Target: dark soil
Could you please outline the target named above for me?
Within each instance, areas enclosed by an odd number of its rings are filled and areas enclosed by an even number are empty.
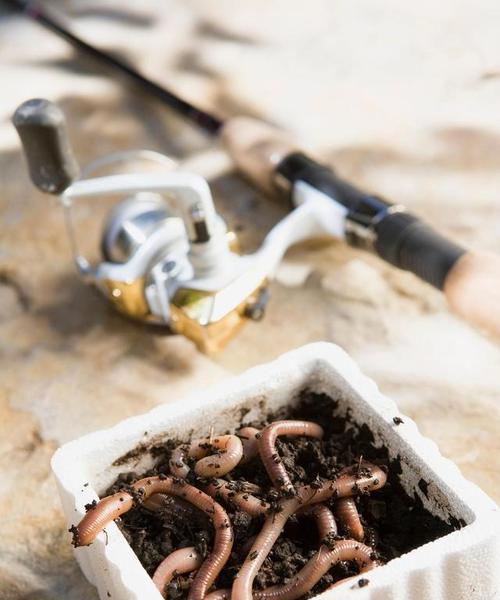
[[[362,495],[357,500],[359,511],[365,526],[366,537],[365,542],[373,547],[376,554],[385,562],[461,527],[464,523],[450,516],[450,524],[428,513],[417,494],[410,497],[403,489],[399,481],[400,465],[398,460],[389,460],[386,448],[374,448],[372,434],[366,426],[357,427],[348,417],[338,415],[336,402],[327,396],[304,391],[297,406],[268,415],[267,422],[241,424],[261,427],[271,421],[285,418],[310,420],[321,424],[326,432],[322,441],[305,438],[279,438],[276,447],[294,484],[311,483],[316,480],[334,479],[342,468],[355,464],[363,459],[388,468],[388,482],[382,489],[369,495]],[[122,531],[148,573],[152,574],[158,565],[168,554],[181,547],[194,546],[206,555],[211,547],[213,533],[211,523],[203,513],[187,504],[181,511],[178,506],[167,507],[159,513],[151,513],[139,506],[124,516],[120,524]],[[260,589],[284,582],[296,573],[320,547],[314,523],[302,518],[290,519],[283,533],[267,558],[256,579],[255,588]],[[235,538],[232,554],[213,589],[231,587],[234,578],[251,545],[250,539],[260,531],[262,520],[226,507],[234,528]],[[142,476],[169,473],[168,462],[172,450],[179,444],[179,440],[170,440],[148,449],[156,455],[158,461],[156,467],[147,473],[130,473],[120,476],[106,493],[114,493]],[[257,457],[251,462],[232,471],[225,479],[251,481],[269,490],[266,499],[271,501],[276,498],[261,460]],[[357,573],[353,564],[341,563],[331,569],[305,598],[311,598],[339,579]],[[168,587],[168,599],[186,599],[190,582],[189,577],[178,576]],[[369,585],[369,574],[358,583]],[[427,482],[421,480],[420,489],[427,491]],[[189,482],[196,485],[194,476]]]

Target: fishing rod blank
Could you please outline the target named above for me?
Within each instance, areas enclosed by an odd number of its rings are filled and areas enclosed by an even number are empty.
[[[119,72],[135,83],[142,89],[156,98],[210,134],[217,134],[223,122],[215,116],[199,108],[162,86],[144,76],[130,65],[113,55],[97,48],[88,43],[62,25],[59,21],[40,6],[32,2],[21,0],[3,0],[6,4],[15,9],[23,11],[27,16],[44,26],[70,43],[74,48],[101,63]]]

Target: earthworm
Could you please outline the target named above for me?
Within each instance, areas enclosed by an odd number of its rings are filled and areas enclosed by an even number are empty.
[[[335,543],[335,545],[331,550],[322,545],[319,550],[289,582],[283,585],[273,586],[253,594],[253,599],[264,600],[295,600],[308,592],[328,571],[333,565],[340,561],[356,561],[361,573],[374,568],[377,564],[373,557],[373,549],[354,540],[343,540]]]
[[[323,540],[326,538],[336,536],[338,532],[335,518],[331,510],[322,504],[316,504],[308,506],[302,508],[297,511],[298,515],[310,516],[315,518],[318,531],[319,539]]]
[[[231,596],[231,589],[220,589],[212,592],[206,596],[205,595],[205,600],[230,600]]]
[[[143,502],[143,507],[150,511],[155,512],[159,511],[168,506],[172,497],[166,494],[160,493],[153,495],[149,498]]]
[[[243,455],[243,446],[241,440],[235,435],[225,435],[213,438],[206,438],[193,441],[187,448],[187,457],[198,459],[194,469],[197,475],[204,478],[218,477],[226,474],[232,470],[240,461]],[[173,474],[178,477],[182,478],[186,478],[190,470],[185,461],[185,456],[186,452],[183,446],[179,446],[172,453],[170,461],[170,467]],[[215,449],[215,453],[209,454]]]
[[[253,517],[265,514],[269,508],[269,504],[250,493],[246,491],[236,491],[234,483],[226,481],[222,479],[217,479],[210,483],[204,488],[207,494],[214,498],[221,498],[227,503],[231,503],[236,506],[242,511],[247,513]]]
[[[198,553],[194,547],[186,547],[173,552],[164,559],[157,568],[152,578],[153,582],[164,598],[166,598],[165,588],[175,575],[180,574],[189,573],[199,568],[203,561],[202,556]]]
[[[358,541],[362,542],[364,539],[364,530],[356,504],[355,499],[351,497],[346,497],[338,500],[335,504],[335,512],[338,518],[344,527],[348,536],[353,538]]]
[[[158,493],[163,493],[176,496],[186,500],[209,515],[213,522],[215,534],[212,552],[204,562],[196,574],[190,589],[188,600],[202,600],[229,558],[233,542],[233,536],[232,527],[228,516],[224,509],[208,495],[183,481],[179,482],[170,477],[152,477],[139,480],[131,486],[144,500]],[[135,502],[133,496],[127,492],[119,492],[102,500],[86,514],[77,527],[72,527],[74,547],[90,544],[101,530],[110,522],[130,510]]]
[[[335,511],[345,530],[348,536],[352,537],[360,542],[364,541],[365,535],[364,530],[354,498],[341,498],[335,504]],[[353,474],[354,470],[353,466],[341,469],[340,475]],[[359,473],[363,467],[367,464],[360,459],[356,469]]]
[[[189,475],[190,468],[185,461],[185,451],[186,447],[180,446],[173,450],[169,463],[171,473],[176,477],[181,479],[185,479]]]
[[[262,494],[262,487],[252,482],[247,481],[243,481],[243,486],[244,484],[245,491],[254,494]]]
[[[134,498],[127,492],[119,492],[101,500],[93,507],[88,511],[77,526],[73,526],[69,529],[73,536],[73,543],[74,547],[85,546],[91,544],[99,533],[111,522],[130,510],[134,504]]]
[[[356,561],[361,573],[371,570],[379,564],[372,557],[374,552],[371,548],[353,540],[342,540],[336,542],[333,549],[327,549],[324,545],[287,584],[272,586],[260,591],[250,591],[249,595],[243,596],[237,595],[241,592],[235,589],[239,576],[235,581],[232,590],[226,589],[217,590],[206,596],[205,600],[296,600],[311,590],[333,565],[340,561]],[[350,579],[346,578],[328,587],[330,589]]]
[[[344,473],[334,480],[328,480],[324,482],[319,486],[315,487],[308,485],[302,486],[302,489],[308,489],[314,491],[307,503],[314,504],[326,501],[333,497],[337,499],[343,498],[378,490],[384,486],[387,480],[387,474],[381,467],[364,461],[361,467],[357,465],[344,469]]]
[[[371,570],[382,563],[376,560],[373,560],[371,565],[368,565],[360,569],[360,572],[356,575],[341,579],[328,587],[327,590],[330,590],[339,586],[349,581],[353,580],[357,578],[359,574],[365,573]]]
[[[153,495],[143,502],[142,506],[148,510],[153,512],[157,512],[164,509],[171,509],[171,512],[175,513],[176,518],[181,517],[191,520],[198,509],[191,504],[179,498],[162,493],[158,493]]]
[[[252,588],[254,579],[263,563],[280,534],[288,518],[312,495],[311,492],[300,489],[296,496],[281,503],[279,512],[275,512],[267,517],[261,530],[257,536],[255,541],[240,570],[236,576],[232,589],[231,600],[252,600]]]
[[[283,489],[293,490],[293,486],[285,468],[275,448],[275,443],[278,436],[286,435],[293,436],[306,436],[321,439],[324,433],[322,427],[315,423],[307,421],[284,420],[275,422],[270,424],[263,429],[258,440],[260,455],[265,468],[274,485],[279,488]]]
[[[386,480],[386,474],[381,468],[364,462],[363,468],[350,475],[346,473],[335,480],[325,482],[318,487],[306,485],[300,487],[293,498],[283,501],[280,505],[280,510],[268,516],[236,578],[232,590],[232,600],[252,600],[252,590],[253,582],[257,573],[282,530],[288,518],[302,506],[310,504],[317,504],[333,497],[340,498],[377,489],[383,486]]]
[[[308,592],[328,571],[336,563],[343,560],[357,560],[361,574],[376,567],[379,563],[372,559],[373,550],[354,540],[343,540],[337,542],[332,550],[328,550],[325,546],[321,546],[319,550],[289,582],[283,585],[270,587],[260,591],[254,591],[248,599],[259,600],[295,600]],[[232,589],[219,589],[207,595],[204,600],[229,600],[236,598],[232,593]],[[327,589],[331,589],[358,576],[353,576],[341,580],[332,585]]]
[[[255,457],[259,453],[259,449],[258,434],[260,434],[260,430],[254,427],[247,426],[240,429],[237,432],[238,437],[241,439],[243,446],[243,456],[239,464],[245,464]]]

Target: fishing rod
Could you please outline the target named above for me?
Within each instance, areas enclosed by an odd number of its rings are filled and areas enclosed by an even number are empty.
[[[287,247],[298,240],[324,233],[344,240],[351,245],[370,251],[396,267],[413,273],[445,294],[451,308],[459,315],[473,324],[496,335],[500,335],[500,257],[491,253],[471,251],[448,239],[401,205],[363,191],[341,178],[329,167],[306,155],[285,133],[257,120],[246,117],[234,117],[225,121],[200,109],[144,76],[123,61],[89,44],[67,29],[54,17],[38,5],[17,0],[7,0],[7,3],[64,38],[77,49],[119,72],[208,133],[219,138],[240,172],[263,192],[287,198],[293,211],[275,231],[271,231],[263,246],[272,258],[267,270],[261,266],[245,285],[224,282],[223,286],[232,285],[231,311],[221,310],[225,318],[236,310],[240,316],[256,307],[256,314],[262,315],[265,284]],[[19,113],[16,124],[25,148],[34,182],[45,191],[62,193],[66,204],[80,193],[73,160],[70,156],[61,118],[54,113],[48,127],[51,131],[44,139],[48,143],[43,154],[36,149],[38,142],[31,134],[42,130],[41,124],[50,122],[44,110],[38,111],[32,108]],[[211,239],[218,217],[211,220],[212,233],[208,234],[205,216],[196,224],[192,213],[184,215],[186,231],[205,230],[200,239]],[[221,281],[208,285],[205,277],[198,287],[199,293],[214,293]],[[197,244],[207,243],[190,236],[191,248],[186,255],[193,256]],[[125,292],[108,284],[108,293],[124,299]],[[119,218],[122,228],[129,215],[126,211]],[[46,176],[49,171],[58,182],[51,181]],[[112,184],[108,183],[104,191],[111,191]],[[130,191],[129,187],[121,185],[120,190]],[[217,322],[209,319],[208,325],[213,326]],[[209,269],[216,270],[216,260]],[[172,298],[166,295],[163,304]],[[136,193],[140,186],[136,185],[133,189]]]

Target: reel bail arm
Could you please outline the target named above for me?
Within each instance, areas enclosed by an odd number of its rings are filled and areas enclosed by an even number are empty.
[[[169,192],[183,219],[191,246],[195,277],[211,275],[221,269],[227,254],[227,247],[213,203],[209,186],[203,178],[194,174],[174,172],[163,175],[138,174],[114,175],[103,178],[78,180],[80,172],[69,141],[64,113],[57,105],[45,99],[31,99],[19,106],[12,119],[22,142],[32,181],[41,192],[58,195],[65,212],[65,220],[74,259],[80,273],[87,277],[93,272],[88,261],[79,252],[71,210],[74,198],[105,194],[140,193],[145,191]],[[97,166],[111,162],[113,156],[97,162]],[[160,162],[156,154],[153,159]]]

